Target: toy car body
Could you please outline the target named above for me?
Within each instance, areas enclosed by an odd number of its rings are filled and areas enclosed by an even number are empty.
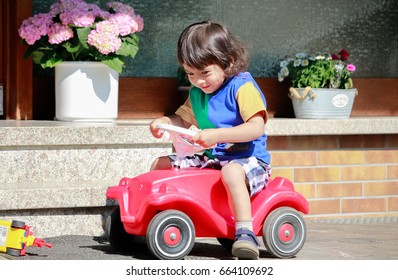
[[[108,219],[106,229],[110,244],[116,248],[121,250],[137,236],[144,236],[149,249],[154,256],[160,259],[183,259],[191,250],[195,241],[195,237],[216,237],[224,247],[232,247],[235,231],[235,224],[234,219],[229,208],[226,190],[221,180],[221,174],[220,170],[208,169],[190,168],[186,169],[156,170],[145,173],[133,178],[124,178],[120,180],[119,185],[108,188],[106,194],[107,198],[118,201],[118,206],[112,213]],[[276,177],[269,182],[268,186],[251,198],[254,233],[258,236],[262,235],[265,247],[272,255],[281,258],[288,258],[297,254],[304,244],[306,236],[306,225],[301,213],[307,214],[309,210],[308,202],[301,194],[295,191],[292,183],[287,179],[280,177]]]

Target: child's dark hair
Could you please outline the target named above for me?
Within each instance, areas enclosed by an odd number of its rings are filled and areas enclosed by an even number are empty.
[[[178,41],[178,60],[181,65],[185,64],[190,67],[198,69],[204,69],[207,65],[215,64],[221,67],[227,76],[233,76],[247,69],[249,61],[248,53],[244,45],[223,25],[210,21],[202,21],[204,22],[195,23],[187,27],[181,34]]]

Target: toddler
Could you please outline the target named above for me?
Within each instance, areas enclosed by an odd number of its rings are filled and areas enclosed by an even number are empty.
[[[268,116],[265,97],[250,73],[246,72],[248,65],[248,54],[244,45],[224,26],[218,23],[210,21],[206,21],[189,25],[181,34],[178,41],[178,61],[185,70],[191,84],[189,96],[183,105],[176,111],[174,115],[161,117],[151,122],[150,129],[153,136],[159,138],[163,136],[163,131],[157,129],[157,125],[163,123],[188,128],[193,125],[201,129],[191,140],[207,149],[201,154],[197,154],[184,158],[184,166],[208,167],[221,169],[221,175],[222,181],[227,190],[229,206],[236,222],[235,242],[232,247],[232,254],[239,259],[259,259],[259,242],[253,231],[250,197],[259,191],[267,185],[271,173],[270,160],[270,155],[267,150],[265,128]],[[181,164],[181,159],[177,160],[175,154],[156,159],[152,165],[151,169],[169,169],[177,163]]]

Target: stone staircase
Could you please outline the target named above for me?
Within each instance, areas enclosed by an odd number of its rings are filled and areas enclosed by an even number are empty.
[[[48,237],[60,235],[103,235],[102,222],[114,205],[114,201],[107,201],[105,194],[107,187],[117,184],[122,177],[133,177],[148,170],[153,160],[157,157],[171,152],[171,143],[164,140],[153,139],[148,128],[149,120],[121,121],[114,123],[67,123],[52,121],[24,121],[2,120],[0,126],[0,220],[22,220],[32,227],[36,237]]]

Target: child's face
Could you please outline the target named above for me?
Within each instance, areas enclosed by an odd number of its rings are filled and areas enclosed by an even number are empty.
[[[226,77],[224,72],[222,68],[215,64],[209,65],[202,69],[198,69],[190,67],[184,64],[183,66],[186,72],[190,82],[196,87],[200,88],[203,92],[209,94],[214,92],[221,86],[224,81]]]

